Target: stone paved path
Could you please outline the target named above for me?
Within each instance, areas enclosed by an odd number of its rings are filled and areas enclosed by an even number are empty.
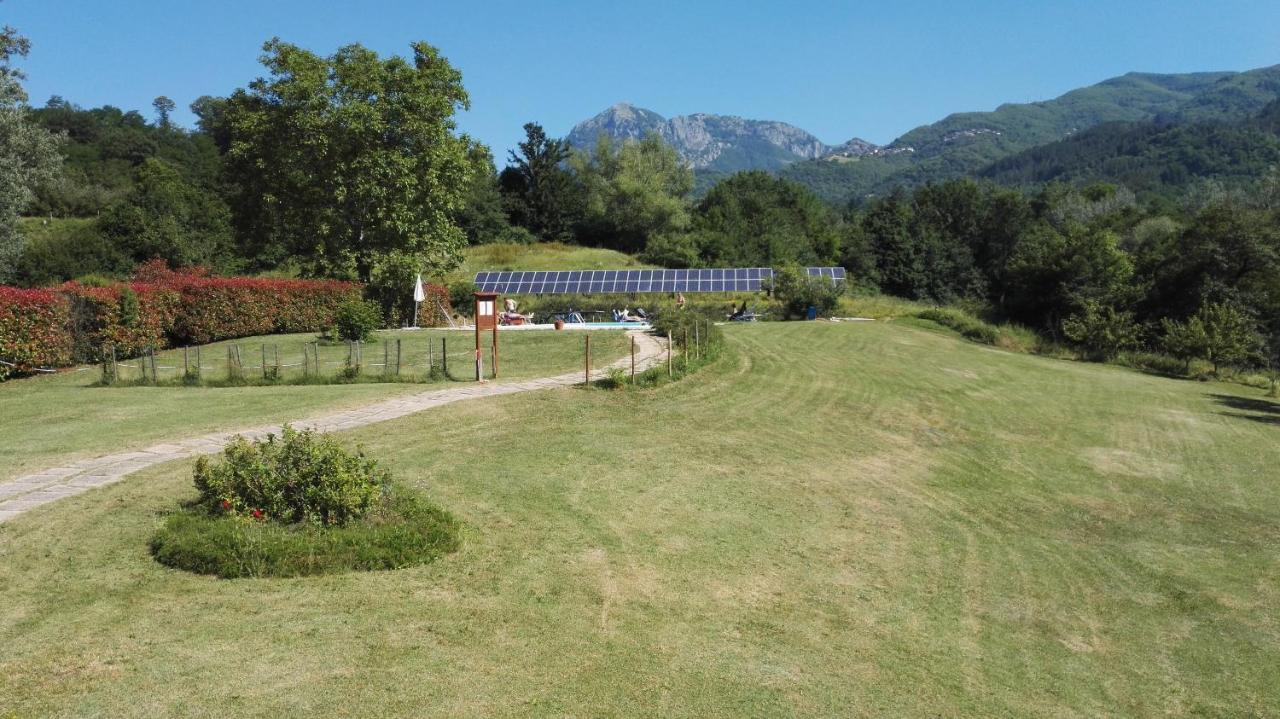
[[[260,438],[281,432],[281,425],[269,425],[157,444],[141,449],[92,458],[26,475],[0,484],[0,524],[36,507],[120,481],[130,474],[154,465],[200,455],[218,453],[232,437]],[[394,419],[462,400],[574,385],[584,380],[582,371],[550,377],[506,383],[494,382],[437,390],[390,399],[339,412],[305,418],[288,424],[300,429],[309,428],[325,432],[345,430]],[[647,334],[633,332],[637,346],[637,371],[649,368],[663,360],[666,344]],[[630,369],[630,356],[592,372],[593,378],[600,378],[612,367]]]

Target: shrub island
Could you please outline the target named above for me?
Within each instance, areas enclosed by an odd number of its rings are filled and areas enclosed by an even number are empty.
[[[458,522],[448,513],[406,487],[392,482],[391,474],[361,452],[349,452],[330,436],[284,427],[283,434],[252,442],[237,436],[226,446],[221,463],[199,458],[193,475],[199,497],[168,517],[151,541],[151,552],[164,565],[225,578],[303,576],[347,571],[395,569],[427,563],[459,547]]]

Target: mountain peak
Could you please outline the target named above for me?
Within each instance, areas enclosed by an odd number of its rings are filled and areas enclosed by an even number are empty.
[[[590,119],[576,125],[566,138],[575,147],[590,148],[601,134],[615,141],[639,139],[650,133],[659,135],[696,169],[729,172],[747,169],[777,170],[793,162],[824,157],[832,149],[808,132],[783,122],[746,119],[738,116],[701,113],[665,118],[658,113],[621,101]],[[862,154],[860,148],[850,146],[848,152]]]

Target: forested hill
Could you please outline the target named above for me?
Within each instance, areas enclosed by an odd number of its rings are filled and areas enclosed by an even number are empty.
[[[869,195],[884,194],[896,186],[915,186],[928,182],[977,173],[1000,160],[1040,145],[1056,142],[1106,123],[1138,123],[1157,122],[1163,125],[1202,122],[1239,122],[1255,115],[1280,95],[1280,65],[1239,73],[1222,72],[1166,75],[1131,73],[1042,102],[1004,105],[991,112],[955,113],[936,123],[914,129],[872,155],[838,161],[799,162],[784,168],[782,175],[809,187],[828,201],[842,203]]]
[[[1032,148],[998,161],[977,174],[1002,184],[1032,187],[1056,181],[1079,185],[1099,181],[1121,183],[1140,195],[1179,196],[1191,183],[1210,178],[1229,186],[1250,182],[1280,163],[1280,100],[1271,102],[1260,114],[1239,122],[1195,122],[1176,125],[1158,121],[1142,123],[1106,123],[1060,141]]]
[[[55,96],[30,114],[35,122],[49,131],[65,136],[63,172],[56,180],[36,188],[36,200],[26,212],[39,216],[78,217],[95,216],[130,193],[136,182],[138,168],[148,159],[162,160],[188,183],[207,190],[217,183],[220,170],[219,151],[208,135],[186,131],[169,123],[166,109],[157,123],[151,124],[137,111],[126,111],[112,106],[84,109]]]

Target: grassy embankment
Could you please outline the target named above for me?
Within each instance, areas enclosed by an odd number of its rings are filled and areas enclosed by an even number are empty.
[[[189,462],[155,468],[126,482],[50,505],[0,528],[0,704],[21,715],[199,716],[392,715],[936,716],[1269,715],[1280,713],[1280,487],[1272,480],[1280,455],[1280,406],[1234,385],[1174,381],[1118,368],[1005,352],[899,322],[762,324],[727,328],[729,349],[718,363],[681,382],[639,392],[556,390],[460,404],[344,435],[458,516],[466,527],[461,551],[422,569],[292,580],[219,581],[162,568],[147,555],[146,542],[164,514],[192,495]]]

